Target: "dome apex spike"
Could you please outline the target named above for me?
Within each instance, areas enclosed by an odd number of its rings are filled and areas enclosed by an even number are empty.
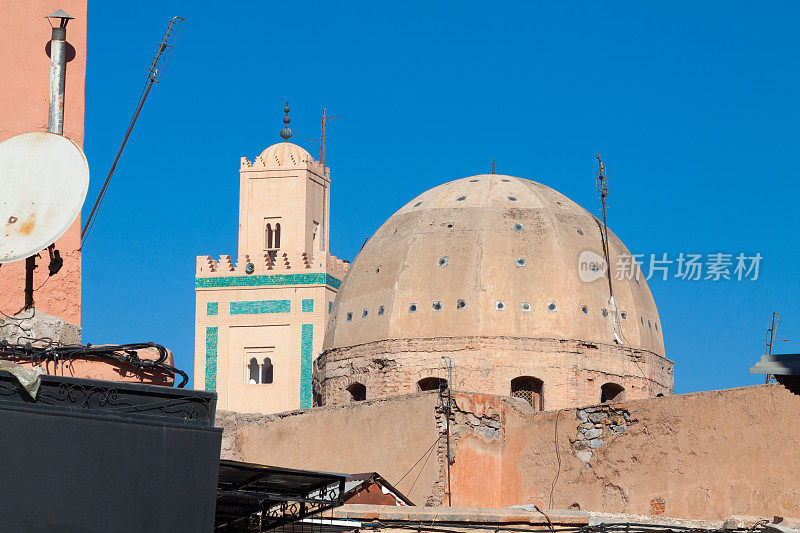
[[[285,114],[283,119],[284,127],[280,132],[280,135],[283,139],[286,143],[290,137],[291,138],[293,131],[288,127],[290,122],[289,113],[290,109],[288,100],[287,99],[284,110]]]

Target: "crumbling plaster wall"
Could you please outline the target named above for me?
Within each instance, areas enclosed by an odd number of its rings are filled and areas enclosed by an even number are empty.
[[[500,483],[495,487],[499,494],[488,495],[494,505],[504,506],[529,503],[552,508],[665,515],[715,520],[733,514],[798,516],[800,510],[800,398],[777,383],[635,401],[590,408],[537,413],[518,401],[492,399],[487,402],[500,411],[501,427],[498,446],[490,447],[487,439],[472,438],[460,442],[455,452],[453,484],[454,504],[470,506],[487,502],[486,487],[475,483],[474,456],[484,456],[483,464],[491,460],[500,465]]]
[[[714,520],[734,514],[800,516],[800,398],[778,383],[657,398],[549,412],[535,412],[524,400],[473,393],[455,393],[450,420],[450,473],[453,507],[502,507],[534,503],[542,508],[575,509],[603,512],[647,514]],[[274,415],[237,415],[221,412],[217,422],[224,427],[223,456],[240,460],[291,467],[346,472],[377,471],[419,505],[447,505],[447,422],[438,392],[431,392]]]
[[[265,415],[218,412],[217,425],[223,428],[222,458],[284,467],[348,473],[378,472],[418,505],[441,503],[440,482],[444,455],[439,446],[441,431],[435,414],[438,398],[433,392],[322,408]]]

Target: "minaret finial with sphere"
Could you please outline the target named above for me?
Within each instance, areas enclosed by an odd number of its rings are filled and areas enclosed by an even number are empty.
[[[292,130],[288,126],[290,122],[289,113],[290,109],[289,108],[288,99],[284,108],[285,116],[283,119],[284,127],[280,132],[280,136],[284,139],[284,142],[288,141],[288,140],[292,135]]]

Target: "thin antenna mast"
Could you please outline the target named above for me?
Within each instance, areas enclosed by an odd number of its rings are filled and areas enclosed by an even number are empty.
[[[766,339],[766,346],[767,356],[772,355],[772,352],[777,335],[777,331],[779,326],[780,318],[779,314],[773,311],[771,319],[771,327],[767,330]],[[771,375],[767,374],[765,379],[765,383],[769,384]]]
[[[597,159],[598,165],[598,189],[600,196],[602,205],[603,221],[602,235],[604,256],[606,262],[608,283],[610,296],[613,301],[613,290],[611,274],[610,261],[608,242],[608,234],[606,208],[606,198],[608,195],[608,186],[604,164],[598,151]]]
[[[164,35],[148,72],[148,78],[123,140],[96,201],[81,231],[81,249],[96,219],[97,212],[104,198],[107,188],[136,121],[153,84],[159,82],[169,62],[184,19],[183,17],[177,16],[172,18]]]
[[[442,359],[447,360],[448,366],[448,374],[446,404],[444,404],[445,400],[440,379],[439,384],[439,388],[440,400],[443,405],[446,422],[446,426],[447,480],[447,484],[448,506],[452,506],[452,496],[450,468],[451,462],[450,426],[450,418],[453,404],[452,397],[452,389],[453,385],[452,376],[452,358],[448,356],[442,356]]]
[[[335,118],[340,118],[345,115],[331,115],[329,117],[326,113],[326,108],[323,108],[323,111],[321,123],[320,151],[320,161],[324,167],[326,163],[326,126],[329,121]]]
[[[772,355],[774,344],[776,338],[780,320],[779,314],[773,311],[771,321],[771,327],[767,330],[766,341],[766,345],[767,355]]]
[[[323,173],[325,172],[326,164],[326,132],[327,122],[335,118],[343,117],[343,115],[332,115],[328,116],[326,108],[324,106],[322,115],[321,124],[320,151],[320,159],[323,169]],[[322,212],[321,237],[320,241],[322,249],[327,250],[327,246],[326,239],[327,235],[325,231],[327,218],[327,205],[328,199],[327,195],[328,187],[323,187],[323,193]]]
[[[608,195],[608,181],[605,166],[598,151],[597,157],[598,167],[598,173],[597,177],[598,183],[598,190],[601,199],[603,216],[603,223],[601,233],[604,257],[606,264],[607,277],[610,296],[609,301],[612,311],[612,321],[614,338],[619,344],[623,344],[618,332],[617,306],[614,298],[610,259],[610,254],[608,242],[608,234],[606,208],[606,198]]]

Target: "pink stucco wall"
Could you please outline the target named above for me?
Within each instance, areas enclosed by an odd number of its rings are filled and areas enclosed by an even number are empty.
[[[650,515],[663,512],[666,516],[714,520],[733,515],[800,517],[800,397],[777,383],[617,403],[596,407],[537,412],[521,399],[459,392],[450,425],[452,453],[451,472],[453,505],[463,507],[501,507],[532,503],[544,508],[569,509]],[[225,430],[224,453],[235,459],[343,472],[378,471],[401,491],[411,491],[417,504],[446,505],[447,469],[443,416],[435,392],[267,416],[219,414]],[[581,417],[596,412],[600,446],[589,448]],[[433,428],[443,437],[426,460]],[[426,465],[418,480],[408,483],[418,475],[415,465]],[[419,432],[426,427],[427,439]]]
[[[51,28],[44,16],[61,8],[75,18],[68,24],[67,39],[76,52],[67,67],[65,102],[64,135],[82,146],[84,138],[84,99],[87,41],[87,0],[0,0],[0,49],[3,53],[0,70],[0,141],[31,131],[46,131],[48,118],[49,59],[44,48],[50,40]],[[81,254],[79,250],[80,217],[55,244],[64,259],[64,266],[52,279],[48,280],[48,259],[46,251],[35,270],[34,288],[40,287],[34,294],[36,308],[46,313],[60,317],[73,324],[80,325],[81,288]],[[22,308],[24,301],[25,260],[0,266],[0,311],[10,315]]]

